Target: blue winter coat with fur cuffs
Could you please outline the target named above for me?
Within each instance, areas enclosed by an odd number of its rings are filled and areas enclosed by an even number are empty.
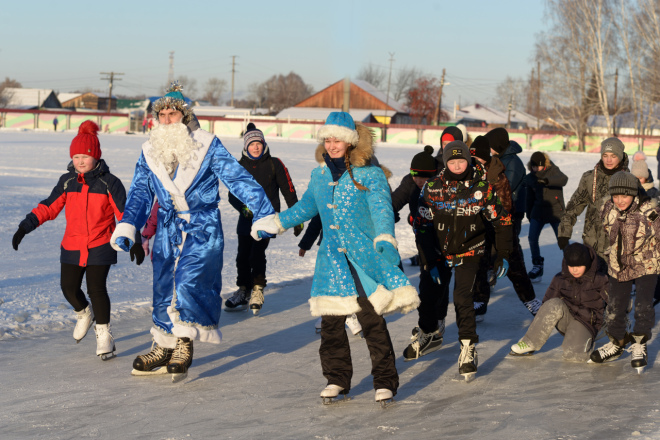
[[[366,187],[367,191],[357,189],[347,171],[335,183],[329,169],[325,164],[313,170],[308,188],[300,201],[291,208],[279,214],[279,221],[283,230],[309,220],[319,213],[323,227],[323,239],[318,252],[310,300],[310,307],[312,316],[333,315],[349,315],[360,310],[357,300],[358,294],[349,266],[348,261],[352,264],[367,295],[376,312],[381,315],[398,311],[406,313],[416,309],[419,304],[418,294],[405,275],[398,267],[391,264],[374,249],[377,241],[388,241],[396,246],[394,235],[394,218],[389,187],[383,169],[369,163],[373,153],[370,131],[357,123],[361,141],[350,157],[355,180]]]

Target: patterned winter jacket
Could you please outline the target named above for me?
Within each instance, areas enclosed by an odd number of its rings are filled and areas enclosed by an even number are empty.
[[[65,207],[66,227],[61,246],[61,263],[77,265],[84,267],[88,265],[109,265],[117,263],[117,255],[109,243],[112,234],[115,229],[115,219],[122,220],[126,199],[125,189],[121,181],[111,173],[105,162],[102,158],[94,169],[84,174],[77,173],[71,161],[68,166],[68,172],[61,177],[48,198],[40,202],[19,225],[28,233],[47,221],[54,220]]]
[[[428,181],[421,191],[418,213],[414,222],[414,228],[424,227],[428,220],[421,214],[426,212],[428,217],[432,218],[435,240],[427,240],[424,244],[424,259],[429,262],[445,260],[447,265],[456,266],[466,262],[477,262],[485,252],[485,222],[492,222],[496,233],[496,249],[506,256],[512,250],[512,222],[511,215],[503,207],[489,182],[482,179],[484,171],[480,163],[470,166],[468,177],[462,181],[452,181],[445,178],[446,168],[442,170],[438,176]]]
[[[610,198],[604,204],[601,215],[605,236],[608,241],[608,248],[605,254],[609,257],[608,264],[608,271],[609,275],[621,282],[633,280],[645,275],[660,274],[660,250],[657,235],[660,231],[660,210],[656,199],[650,199],[643,191],[635,197],[630,207],[625,211],[620,211]]]
[[[523,181],[526,174],[526,169],[518,154],[522,152],[522,148],[516,141],[509,141],[509,147],[500,154],[499,158],[505,168],[505,173],[510,185],[513,208],[512,212],[516,216],[522,218],[525,212],[525,201],[526,203],[525,187]]]
[[[527,188],[526,195],[527,199],[526,206],[526,212],[528,220],[535,219],[544,222],[559,222],[564,214],[565,208],[563,193],[563,188],[568,181],[568,177],[545,155],[545,163],[549,165],[543,170],[537,172],[533,171],[531,163],[528,164],[529,174],[527,174],[524,181]],[[539,179],[547,179],[548,183],[546,184],[539,183]]]
[[[607,237],[604,232],[600,215],[604,203],[609,197],[609,179],[615,172],[623,170],[628,171],[628,157],[624,152],[624,158],[616,169],[605,171],[601,160],[597,163],[593,170],[588,171],[583,174],[576,190],[567,204],[565,213],[561,219],[557,236],[570,238],[578,216],[587,208],[582,238],[584,244],[591,246],[600,258],[606,258],[605,253],[607,246]]]
[[[490,161],[486,166],[486,173],[485,178],[492,185],[497,197],[506,211],[512,214],[515,212],[511,186],[505,172],[505,166],[497,156],[492,156]]]
[[[562,271],[554,276],[543,299],[543,303],[553,298],[560,298],[567,306],[572,316],[586,327],[594,339],[604,323],[604,315],[607,299],[608,277],[603,273],[598,272],[598,263],[595,251],[589,246],[592,263],[589,269],[579,278],[575,278],[569,271],[565,260],[562,261]]]
[[[333,315],[338,316],[351,314],[360,311],[356,281],[351,271],[351,266],[355,271],[365,293],[378,315],[399,311],[406,313],[416,309],[419,304],[419,298],[416,290],[399,267],[394,265],[375,250],[375,244],[380,241],[388,241],[396,247],[394,236],[394,218],[390,190],[383,167],[372,165],[373,141],[371,130],[356,122],[360,140],[350,154],[350,163],[354,179],[368,189],[362,190],[357,188],[347,170],[335,181],[321,154],[325,149],[322,143],[317,148],[316,157],[321,165],[313,170],[308,188],[297,204],[279,214],[280,232],[320,215],[323,237],[317,257],[309,304],[312,316]]]

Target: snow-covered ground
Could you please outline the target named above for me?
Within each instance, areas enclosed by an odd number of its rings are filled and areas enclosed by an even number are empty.
[[[318,357],[319,340],[307,303],[316,253],[315,249],[300,259],[296,239],[290,231],[272,242],[268,251],[268,283],[265,306],[259,318],[247,313],[223,313],[220,324],[225,338],[221,345],[195,344],[195,359],[187,381],[172,385],[167,377],[137,378],[129,376],[133,357],[150,349],[151,263],[136,267],[125,253],[121,255],[108,280],[118,357],[105,363],[96,358],[93,331],[79,345],[72,340],[73,312],[59,289],[59,245],[64,229],[64,214],[25,237],[17,253],[10,246],[19,221],[41,200],[46,198],[69,162],[69,144],[75,133],[0,132],[0,208],[4,213],[0,228],[0,384],[0,430],[2,438],[134,438],[157,439],[218,438],[391,438],[596,439],[660,438],[660,405],[657,401],[660,379],[657,369],[658,347],[655,339],[649,344],[649,369],[640,376],[629,365],[629,355],[607,365],[572,364],[561,361],[561,337],[554,334],[542,351],[526,359],[508,357],[509,346],[523,335],[532,318],[517,298],[508,279],[500,280],[494,290],[485,321],[479,325],[479,373],[471,384],[456,382],[458,350],[457,330],[451,306],[443,348],[414,362],[404,362],[401,354],[417,321],[417,313],[387,317],[396,353],[401,385],[394,406],[384,410],[374,403],[368,352],[361,339],[351,338],[354,369],[352,401],[324,407],[317,395],[325,385]],[[144,135],[101,135],[103,157],[128,189]],[[287,165],[300,195],[306,189],[314,163],[314,142],[270,141],[271,152]],[[221,208],[226,239],[223,296],[234,290],[237,215],[227,202],[224,186]],[[596,163],[598,155],[556,152],[550,157],[570,177],[564,195],[568,202],[581,174]],[[383,145],[377,149],[379,160],[395,173],[389,183],[396,187],[420,147]],[[542,253],[546,260],[544,281],[534,287],[541,298],[552,276],[560,267],[561,255],[549,226],[541,236]],[[395,229],[404,260],[415,253],[411,229],[403,219]],[[222,139],[231,153],[238,158],[242,145],[241,139]],[[525,222],[521,236],[526,259],[530,266]],[[405,267],[413,284],[418,284],[418,268]],[[573,240],[581,240],[582,221],[574,229]],[[649,158],[649,166],[655,173],[657,162]],[[520,155],[526,164],[531,153],[526,151]]]

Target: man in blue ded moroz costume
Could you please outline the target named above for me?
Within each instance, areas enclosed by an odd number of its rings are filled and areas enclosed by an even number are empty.
[[[254,213],[253,221],[274,217],[275,211],[262,188],[225,148],[219,139],[210,133],[201,129],[192,111],[185,101],[178,84],[174,83],[165,96],[154,102],[153,113],[159,123],[143,146],[128,195],[123,216],[110,241],[116,250],[129,250],[136,231],[145,225],[156,197],[159,203],[157,230],[153,246],[153,344],[150,352],[137,357],[133,364],[133,375],[171,373],[175,377],[185,376],[193,358],[193,340],[218,344],[222,337],[218,327],[222,304],[221,291],[224,240],[219,209],[219,180]]]

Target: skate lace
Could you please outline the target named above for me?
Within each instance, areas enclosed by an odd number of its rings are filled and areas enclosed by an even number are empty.
[[[474,345],[470,344],[468,345],[463,345],[461,348],[461,352],[459,358],[459,365],[466,363],[473,362],[474,360]]]
[[[541,305],[541,302],[537,299],[536,299],[529,301],[524,303],[524,304],[528,309],[531,313],[536,314]]]
[[[619,350],[620,348],[611,342],[609,342],[598,350],[598,351],[602,358],[616,354]]]
[[[413,341],[411,345],[414,350],[418,354],[422,347],[427,344],[428,341],[432,338],[432,334],[428,333],[424,333],[420,328],[420,331],[415,335],[411,337]]]
[[[646,355],[646,345],[644,344],[637,343],[633,343],[626,351],[631,353],[631,356],[632,360],[639,359],[643,359]]]
[[[443,319],[438,322],[439,326],[438,330],[438,334],[441,336],[443,336],[445,331],[445,320]]]
[[[241,302],[245,297],[246,290],[242,289],[238,289],[234,294],[229,300],[231,303],[235,304]]]
[[[252,292],[251,298],[251,302],[256,303],[263,304],[264,302],[264,297],[263,290],[261,289],[254,289]]]
[[[178,342],[174,351],[171,358],[172,362],[184,362],[191,356],[190,349],[190,344]]]
[[[164,348],[155,343],[155,340],[152,344],[151,351],[145,355],[141,355],[138,357],[142,358],[145,363],[149,363],[160,359],[164,356],[165,352]]]

